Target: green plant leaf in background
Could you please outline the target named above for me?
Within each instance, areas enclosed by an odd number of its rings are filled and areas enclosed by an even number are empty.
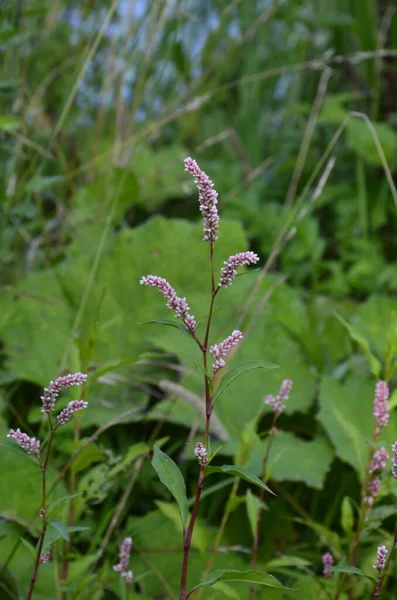
[[[272,588],[285,589],[282,583],[269,574],[256,571],[217,570],[212,573],[202,582],[198,585],[192,588],[188,594],[189,598],[195,590],[203,586],[208,587],[220,581],[230,581],[252,583]]]
[[[344,573],[348,574],[355,575],[366,578],[370,580],[374,583],[376,583],[376,579],[373,577],[366,575],[362,570],[357,567],[352,566],[348,565],[339,565],[329,568],[330,573],[331,572],[340,573]]]
[[[152,464],[158,475],[160,480],[167,488],[171,492],[177,503],[179,508],[182,524],[184,529],[186,528],[188,513],[188,508],[185,483],[182,475],[179,469],[173,460],[156,446],[155,446],[153,454]]]
[[[260,499],[252,493],[250,489],[247,489],[246,496],[246,506],[247,514],[251,530],[252,536],[254,538],[256,534],[256,529],[257,519],[259,511],[267,507],[262,503],[261,503]]]
[[[245,361],[231,368],[222,378],[219,384],[214,393],[213,398],[213,406],[218,399],[234,381],[244,374],[254,369],[272,369],[277,368],[277,365],[266,363],[262,361],[256,361]]]
[[[353,341],[355,341],[368,360],[371,370],[371,371],[376,378],[379,378],[381,373],[381,365],[379,361],[376,357],[371,351],[368,340],[352,325],[350,324],[338,314],[335,314],[341,323],[345,326],[349,333]]]
[[[232,475],[236,476],[265,490],[271,494],[276,495],[271,489],[254,474],[244,467],[240,467],[231,465],[224,465],[219,467],[215,466],[208,466],[205,472],[207,476],[216,473],[223,473]]]

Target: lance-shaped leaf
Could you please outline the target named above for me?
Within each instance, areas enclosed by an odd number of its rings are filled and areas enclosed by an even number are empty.
[[[327,571],[338,573],[342,573],[360,576],[368,579],[375,583],[376,583],[376,579],[373,577],[366,575],[362,570],[357,567],[352,566],[348,565],[340,565],[328,568],[327,567]]]
[[[160,480],[167,488],[171,493],[175,499],[178,505],[183,526],[185,529],[188,515],[188,508],[185,483],[182,475],[178,467],[173,460],[156,446],[155,446],[153,455],[152,464],[158,475]]]
[[[192,593],[197,589],[204,586],[207,587],[211,586],[220,581],[233,581],[251,583],[274,588],[281,589],[288,589],[279,581],[274,577],[268,573],[251,570],[247,571],[229,570],[218,570],[213,572],[201,583],[190,590],[187,597],[189,598]]]
[[[255,360],[257,361],[247,361],[240,363],[234,367],[229,370],[222,378],[213,396],[213,405],[216,401],[232,383],[242,375],[254,369],[271,369],[278,368],[278,366],[274,364]]]
[[[245,468],[232,465],[224,465],[222,466],[207,467],[205,472],[207,476],[214,473],[224,473],[236,476],[264,489],[268,492],[276,496],[268,486],[263,482],[255,475]]]

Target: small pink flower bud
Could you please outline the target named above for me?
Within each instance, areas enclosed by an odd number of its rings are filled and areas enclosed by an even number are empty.
[[[376,498],[377,498],[381,482],[379,477],[375,477],[368,485],[368,489],[369,495],[368,495],[364,498],[364,502],[368,507],[372,507]]]
[[[375,565],[373,565],[373,569],[374,567],[379,573],[384,569],[386,561],[386,556],[388,552],[386,546],[379,546],[377,550],[377,559]]]
[[[200,442],[198,442],[195,447],[194,452],[194,453],[198,459],[199,464],[204,467],[207,465],[208,461],[207,451],[203,444]]]
[[[191,332],[194,333],[196,328],[196,322],[194,316],[190,315],[189,312],[190,308],[185,298],[178,297],[174,289],[166,279],[153,275],[149,275],[141,278],[140,283],[142,285],[146,285],[158,289],[163,295],[167,301],[167,307],[170,309],[175,311],[175,315],[178,319],[182,320]]]
[[[226,363],[224,359],[230,351],[232,347],[238,344],[243,338],[243,334],[238,330],[234,330],[231,335],[218,345],[214,345],[210,347],[210,352],[212,355],[214,360],[213,367],[213,375],[219,370],[224,367]]]
[[[64,408],[58,416],[57,414],[57,420],[59,425],[63,425],[67,423],[71,418],[73,414],[77,412],[82,410],[88,406],[88,403],[82,400],[75,400],[70,402],[65,409]]]
[[[277,416],[285,410],[285,404],[288,399],[289,395],[291,389],[293,384],[292,380],[287,379],[282,382],[279,392],[276,397],[270,394],[265,397],[265,403],[271,407]]]
[[[44,554],[43,554],[40,560],[40,563],[45,564],[43,563],[47,563],[50,559],[51,555],[51,553],[52,552],[48,551]]]
[[[260,260],[257,254],[248,250],[247,252],[241,252],[235,255],[229,257],[227,261],[223,262],[225,266],[221,269],[221,274],[219,282],[219,287],[225,288],[230,286],[235,278],[237,274],[237,268],[241,266],[246,265],[254,264]]]
[[[370,469],[370,473],[372,473],[379,470],[383,470],[386,466],[388,458],[389,460],[389,455],[387,451],[384,447],[380,447],[374,454],[371,462]]]
[[[332,567],[333,567],[334,562],[333,561],[333,557],[331,553],[327,552],[322,556],[323,570],[323,575],[328,578],[332,577],[333,573],[327,570]]]
[[[387,383],[384,381],[380,381],[376,384],[376,388],[374,400],[373,414],[375,418],[376,422],[379,427],[383,427],[387,425],[389,420],[389,408],[388,404],[389,394],[389,389]]]
[[[39,459],[40,455],[40,441],[33,437],[32,438],[25,433],[21,432],[19,428],[16,430],[10,429],[9,433],[8,433],[7,437],[14,439],[28,454],[35,454]]]
[[[219,218],[217,206],[218,202],[218,193],[213,189],[214,185],[205,172],[201,170],[196,161],[189,157],[184,160],[185,170],[191,173],[197,186],[199,193],[199,201],[200,211],[203,217],[203,224],[204,240],[212,243],[217,240],[217,233],[219,225]]]
[[[55,381],[51,381],[48,387],[44,389],[43,397],[41,397],[42,401],[42,407],[41,412],[48,413],[52,412],[54,410],[56,398],[58,397],[60,390],[69,387],[83,384],[87,380],[87,375],[80,373],[74,373],[76,374],[71,374],[57,378]]]
[[[133,573],[130,569],[128,572],[123,572],[121,575],[125,580],[128,585],[132,584],[133,580]]]
[[[42,507],[39,511],[39,514],[41,518],[45,519],[46,517],[46,512]]]
[[[132,544],[132,537],[126,537],[120,545],[119,550],[119,563],[113,566],[113,570],[120,573],[124,578],[127,570],[129,561]]]

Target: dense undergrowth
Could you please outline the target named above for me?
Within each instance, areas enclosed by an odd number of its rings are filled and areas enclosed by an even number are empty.
[[[47,430],[40,409],[41,389],[61,374],[80,372],[89,374],[82,393],[89,406],[58,432],[47,474],[50,487],[58,481],[52,499],[75,496],[56,505],[54,520],[67,525],[53,532],[52,559],[41,565],[33,599],[122,599],[125,592],[115,571],[119,545],[127,535],[133,538],[130,566],[134,573],[131,598],[178,598],[182,555],[178,508],[150,465],[155,444],[173,458],[184,475],[189,503],[194,501],[198,469],[193,447],[203,436],[203,376],[199,349],[180,330],[152,321],[171,318],[161,295],[140,285],[141,276],[155,272],[168,280],[189,302],[199,324],[208,317],[208,249],[202,241],[196,186],[183,169],[183,157],[193,155],[215,183],[222,219],[214,265],[218,273],[227,257],[251,249],[261,261],[244,272],[219,297],[212,319],[213,345],[240,328],[245,338],[228,361],[227,370],[250,360],[267,361],[278,368],[252,370],[235,381],[219,398],[210,423],[213,464],[235,464],[261,477],[265,445],[274,415],[263,397],[276,393],[284,379],[294,382],[268,456],[268,485],[278,496],[265,495],[257,568],[275,576],[293,591],[256,587],[255,598],[312,599],[334,598],[338,579],[345,577],[345,598],[372,598],[374,584],[369,578],[323,575],[322,555],[330,550],[336,563],[346,561],[358,522],[360,497],[373,425],[372,407],[375,383],[383,379],[390,385],[390,421],[381,438],[387,450],[397,439],[396,395],[397,315],[396,218],[397,194],[393,181],[396,164],[396,98],[397,15],[393,2],[369,0],[210,2],[54,2],[21,0],[1,6],[0,149],[0,337],[1,341],[0,450],[0,598],[26,598],[33,565],[31,553],[40,535],[39,505],[42,493],[39,468],[5,439],[10,427],[44,439]],[[189,582],[193,587],[209,569],[250,569],[258,491],[249,482],[220,473],[211,478],[201,500],[190,553]],[[371,578],[379,545],[391,546],[396,518],[396,482],[387,468],[355,562]],[[248,598],[249,584],[224,582],[196,592],[193,598]],[[383,598],[397,598],[392,566],[384,585]],[[58,399],[60,410],[77,397],[66,393]]]

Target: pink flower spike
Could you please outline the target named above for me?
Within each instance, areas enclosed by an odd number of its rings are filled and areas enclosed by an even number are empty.
[[[203,217],[203,224],[204,240],[213,243],[217,240],[217,233],[219,226],[219,218],[217,206],[218,202],[218,193],[213,189],[214,185],[205,172],[201,170],[196,161],[189,157],[184,160],[185,168],[193,177],[199,192],[199,199],[200,211]]]
[[[368,489],[369,495],[364,498],[364,502],[367,506],[372,507],[378,495],[379,490],[381,482],[379,477],[375,477],[368,485]]]
[[[119,563],[113,566],[113,570],[120,573],[124,577],[128,566],[132,544],[132,537],[126,537],[120,545],[119,550]]]
[[[388,552],[386,546],[379,546],[377,550],[377,559],[375,565],[373,565],[373,569],[374,567],[379,573],[384,569],[386,562],[386,556]]]
[[[329,568],[333,567],[333,557],[331,553],[327,552],[322,556],[323,570],[323,575],[328,578],[332,577],[333,573],[328,571]]]
[[[373,456],[370,467],[370,473],[372,473],[379,470],[383,470],[386,466],[388,458],[389,460],[389,455],[387,451],[384,447],[382,447],[376,451]]]
[[[174,289],[166,279],[153,275],[149,275],[141,278],[140,283],[141,285],[145,285],[156,288],[161,292],[167,301],[167,307],[170,309],[175,311],[175,316],[183,321],[190,331],[194,334],[196,327],[196,322],[194,316],[190,315],[189,312],[190,308],[185,298],[178,297]]]
[[[67,423],[71,418],[73,414],[77,412],[82,410],[88,406],[88,403],[82,400],[70,401],[66,408],[61,411],[59,415],[57,415],[57,420],[59,425],[63,425]]]
[[[265,397],[265,403],[273,409],[274,413],[278,415],[282,413],[285,409],[285,405],[288,398],[293,384],[292,380],[287,379],[282,382],[279,392],[276,397],[270,394]]]
[[[43,564],[48,562],[49,561],[51,556],[51,552],[49,551],[48,551],[41,557],[40,562],[41,563]]]
[[[207,451],[203,444],[200,442],[198,442],[195,447],[194,452],[194,453],[198,459],[199,464],[203,467],[207,466],[208,460]]]
[[[214,360],[213,367],[213,375],[219,370],[224,367],[226,363],[224,359],[230,351],[232,347],[238,344],[243,338],[243,334],[238,330],[234,330],[231,335],[218,345],[214,345],[210,347],[210,352],[212,355]]]
[[[389,420],[389,408],[388,404],[389,394],[389,389],[387,383],[384,381],[379,381],[376,385],[375,395],[374,400],[373,415],[375,419],[378,426],[383,427],[387,425]]]
[[[19,428],[16,430],[10,429],[9,433],[8,433],[7,437],[14,439],[28,454],[35,454],[40,459],[40,441],[33,437],[32,438],[25,433],[21,432]]]
[[[391,471],[394,478],[397,479],[397,442],[395,442],[392,446],[393,453],[392,460],[392,469]]]
[[[48,387],[44,389],[43,397],[41,397],[42,401],[42,407],[41,412],[45,413],[49,413],[54,410],[56,398],[58,397],[60,390],[69,387],[83,384],[87,380],[87,375],[80,373],[74,373],[76,374],[71,374],[57,378],[55,381],[51,381]]]
[[[132,584],[133,580],[133,573],[130,569],[128,572],[123,572],[121,575],[125,580],[128,585]]]
[[[221,274],[218,286],[224,288],[229,287],[232,283],[237,274],[237,268],[241,266],[246,265],[254,264],[259,261],[259,257],[256,253],[249,251],[245,252],[241,252],[235,255],[229,257],[227,261],[223,262],[225,266],[221,269]]]

